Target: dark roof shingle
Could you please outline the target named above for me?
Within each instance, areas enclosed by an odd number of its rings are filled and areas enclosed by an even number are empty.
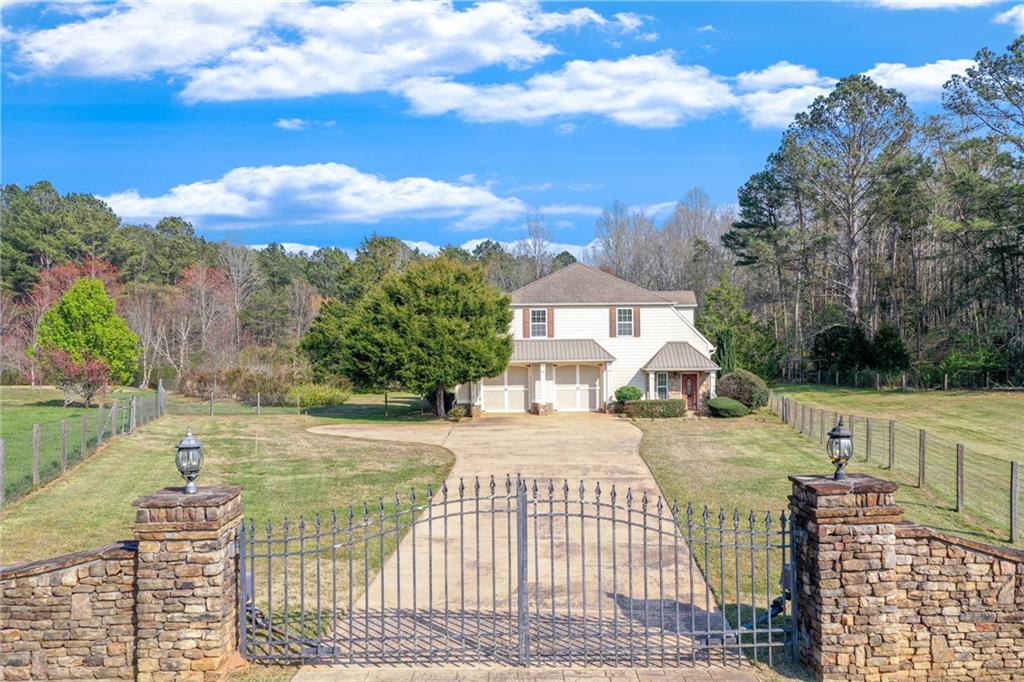
[[[579,263],[572,263],[511,293],[512,305],[547,304],[596,303],[620,304],[633,303],[664,303],[673,302],[685,305],[696,304],[693,292],[679,291],[657,292],[642,288],[601,270]]]

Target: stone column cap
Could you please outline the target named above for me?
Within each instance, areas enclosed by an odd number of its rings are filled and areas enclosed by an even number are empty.
[[[142,497],[133,501],[133,506],[140,508],[208,507],[221,506],[240,496],[242,489],[238,487],[216,487],[200,488],[195,494],[186,494],[183,487],[170,487],[164,488],[153,494]]]
[[[818,496],[823,496],[870,493],[895,493],[899,487],[896,483],[861,473],[849,473],[845,479],[835,480],[831,476],[811,475],[794,475],[787,477],[794,485],[812,492]]]

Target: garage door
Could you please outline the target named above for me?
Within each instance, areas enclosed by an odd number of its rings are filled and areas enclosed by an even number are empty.
[[[560,365],[555,368],[555,408],[560,411],[590,411],[599,409],[600,397],[599,392],[600,368],[595,365]]]
[[[526,411],[528,407],[528,394],[529,372],[526,366],[511,366],[500,375],[483,379],[483,410],[493,412]]]

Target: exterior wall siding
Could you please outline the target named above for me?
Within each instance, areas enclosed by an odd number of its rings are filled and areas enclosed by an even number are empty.
[[[606,384],[602,387],[603,401],[609,401],[617,388],[630,384],[648,393],[647,375],[641,368],[667,341],[686,341],[700,352],[710,357],[712,345],[692,326],[693,309],[674,308],[667,305],[640,305],[641,336],[610,337],[609,332],[609,305],[585,306],[562,305],[555,307],[555,339],[593,339],[616,358],[608,367]],[[523,319],[529,307],[516,307],[510,331],[515,339],[522,339]],[[552,368],[549,364],[544,396],[553,396]],[[540,386],[534,384],[534,395],[539,395]]]

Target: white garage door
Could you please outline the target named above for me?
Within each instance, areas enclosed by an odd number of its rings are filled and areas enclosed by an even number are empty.
[[[594,365],[559,365],[555,370],[555,408],[560,411],[593,411],[599,408],[600,398],[599,394],[600,368]]]
[[[493,412],[519,412],[528,410],[528,394],[529,372],[526,366],[510,366],[500,375],[483,379],[483,410]]]

